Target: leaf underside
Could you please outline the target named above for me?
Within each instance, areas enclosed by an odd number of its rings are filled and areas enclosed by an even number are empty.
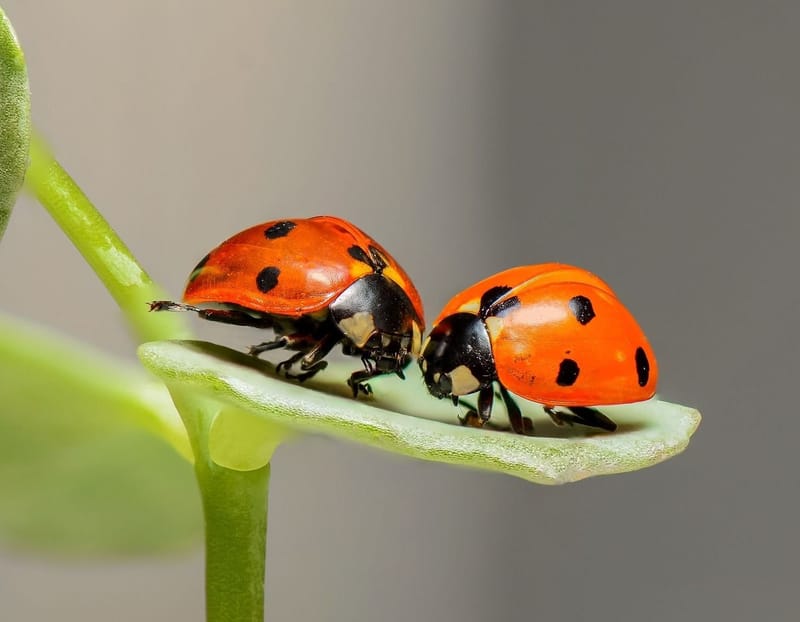
[[[534,419],[537,437],[520,436],[501,429],[476,429],[460,426],[456,417],[464,412],[446,400],[436,400],[427,394],[415,364],[408,367],[405,381],[390,375],[372,380],[373,396],[352,399],[344,379],[360,365],[357,358],[331,364],[325,371],[301,385],[275,376],[274,365],[221,346],[199,341],[150,342],[139,347],[139,355],[145,366],[168,383],[186,384],[237,411],[237,421],[263,421],[270,430],[277,426],[299,432],[327,434],[413,457],[506,473],[540,484],[561,484],[596,475],[619,473],[648,467],[682,452],[700,422],[700,414],[694,409],[656,400],[600,408],[619,425],[615,433],[604,433],[581,425],[557,427],[537,404],[520,399],[523,414]],[[237,454],[237,444],[229,442],[212,457],[221,464],[234,468],[239,464],[257,468],[260,460]],[[496,428],[509,427],[503,408],[497,405],[491,423]],[[242,425],[242,435],[252,436],[253,425]],[[225,426],[234,437],[237,422]]]

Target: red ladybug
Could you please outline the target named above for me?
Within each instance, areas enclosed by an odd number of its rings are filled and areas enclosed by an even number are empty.
[[[480,428],[490,419],[494,394],[493,384],[497,382],[514,432],[532,434],[533,426],[521,413],[509,392],[542,404],[556,423],[575,422],[608,430],[616,430],[616,424],[589,405],[629,403],[649,399],[654,395],[657,379],[656,359],[646,338],[633,317],[605,282],[585,270],[564,264],[549,263],[510,269],[483,280],[455,296],[444,308],[424,345],[419,363],[429,392],[437,398],[451,397],[456,405],[460,396],[478,392],[477,411],[470,410],[463,422]],[[555,410],[559,407],[568,407],[569,412]]]
[[[252,347],[249,353],[256,355],[269,350],[284,348],[298,352],[277,366],[287,377],[303,381],[328,366],[324,358],[339,342],[346,354],[361,357],[365,369],[353,372],[347,382],[354,394],[371,392],[364,381],[376,375],[394,373],[403,378],[403,369],[419,352],[424,322],[421,298],[407,274],[383,247],[351,223],[333,216],[319,216],[307,219],[276,220],[252,227],[231,237],[202,259],[191,274],[183,296],[185,304],[168,301],[151,302],[151,310],[192,311],[205,319],[227,323],[274,329],[275,339]],[[299,363],[299,372],[291,369]]]

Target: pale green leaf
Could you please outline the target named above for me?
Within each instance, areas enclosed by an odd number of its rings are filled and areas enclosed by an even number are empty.
[[[648,467],[682,452],[700,421],[700,413],[690,408],[656,400],[601,409],[620,425],[617,432],[611,434],[580,426],[556,427],[535,403],[521,401],[524,414],[533,418],[538,436],[526,437],[503,431],[462,427],[457,422],[458,409],[446,400],[436,400],[427,394],[415,366],[408,367],[406,381],[393,376],[378,377],[371,383],[375,396],[353,400],[343,379],[359,365],[357,358],[333,365],[304,386],[275,377],[273,365],[213,344],[192,341],[150,342],[139,347],[139,355],[145,366],[165,380],[202,393],[235,410],[237,420],[215,425],[226,430],[227,442],[214,447],[213,433],[210,442],[213,460],[230,467],[257,468],[264,459],[248,453],[259,441],[253,438],[259,421],[263,422],[266,445],[276,428],[327,434],[413,457],[508,473],[537,483],[554,484],[574,481],[595,475],[618,473]],[[496,426],[508,425],[500,407],[492,418]],[[234,442],[239,424],[247,444]],[[224,408],[218,418],[227,416]]]

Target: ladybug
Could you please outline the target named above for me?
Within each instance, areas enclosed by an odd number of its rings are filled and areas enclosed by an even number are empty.
[[[299,381],[309,379],[328,365],[324,358],[338,343],[346,355],[360,356],[365,369],[353,372],[347,382],[354,395],[372,392],[365,381],[377,375],[393,373],[404,379],[403,368],[419,353],[424,323],[422,301],[408,275],[382,246],[351,223],[333,216],[319,216],[306,219],[277,220],[254,226],[231,237],[203,258],[190,275],[183,297],[184,303],[157,301],[150,303],[151,310],[184,311],[196,312],[201,318],[225,323],[273,329],[275,338],[250,348],[252,355],[283,348],[297,352],[277,365],[277,371]]]
[[[617,424],[589,405],[629,403],[648,399],[654,396],[657,378],[657,364],[650,345],[636,321],[604,281],[584,269],[558,263],[515,267],[487,278],[459,293],[444,307],[423,347],[419,362],[428,391],[437,398],[450,397],[457,406],[459,397],[478,392],[477,409],[471,409],[461,423],[481,428],[491,417],[495,382],[499,387],[499,396],[505,404],[512,428],[516,433],[533,434],[533,425],[521,412],[510,393],[538,402],[558,425],[577,423],[613,431]]]

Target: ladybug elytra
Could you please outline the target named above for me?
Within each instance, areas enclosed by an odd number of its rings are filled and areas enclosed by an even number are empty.
[[[657,379],[657,364],[649,343],[636,321],[605,282],[583,269],[558,263],[549,263],[509,269],[481,281],[458,294],[445,306],[423,347],[419,363],[429,392],[437,398],[450,398],[458,405],[460,396],[478,392],[477,409],[471,409],[462,421],[466,424],[481,427],[490,419],[496,382],[514,432],[527,434],[534,432],[531,420],[524,418],[509,392],[542,404],[556,423],[579,423],[608,430],[616,430],[616,424],[592,406],[644,401],[654,396]]]
[[[371,392],[365,381],[377,375],[394,373],[403,378],[403,369],[419,352],[424,325],[422,301],[408,275],[383,247],[351,223],[331,215],[304,219],[276,220],[252,227],[229,238],[206,256],[191,273],[183,297],[184,303],[157,301],[151,303],[151,310],[190,311],[207,320],[272,329],[276,339],[253,346],[249,352],[254,355],[281,348],[297,352],[276,367],[288,377],[302,381],[327,367],[325,356],[339,343],[346,354],[360,357],[365,368],[351,373],[348,383],[354,395]]]

